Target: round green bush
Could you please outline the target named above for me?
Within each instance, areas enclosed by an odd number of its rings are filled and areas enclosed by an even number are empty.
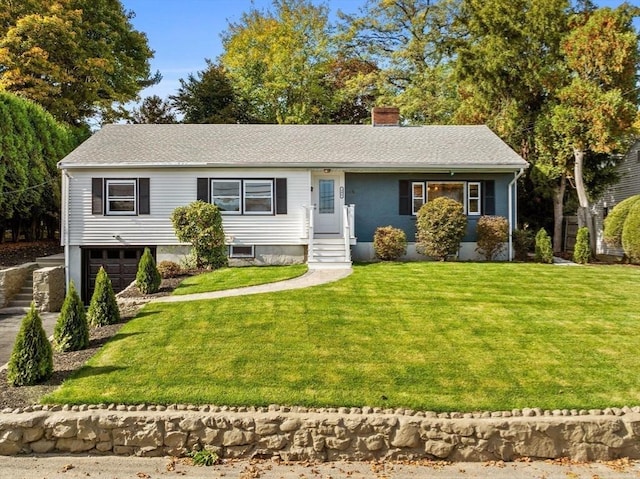
[[[32,302],[30,309],[22,321],[20,329],[16,339],[8,366],[7,375],[8,383],[12,386],[25,386],[32,385],[49,379],[53,373],[53,351],[42,325],[42,321]]]
[[[573,258],[574,262],[581,264],[586,264],[590,261],[591,257],[590,239],[588,227],[583,227],[578,230],[576,238],[576,243],[574,247]]]
[[[640,195],[634,195],[622,201],[614,207],[604,221],[604,230],[603,232],[604,242],[613,247],[622,247],[622,237],[624,224],[631,208],[637,203],[640,202]]]
[[[54,345],[57,350],[63,352],[80,350],[86,348],[89,344],[89,330],[85,308],[74,285],[72,280],[68,291],[62,306],[60,316],[59,316],[54,329]]]
[[[201,201],[196,201],[184,206],[178,207],[172,212],[171,219],[175,233],[179,241],[191,243],[196,261],[196,267],[202,267],[219,268],[227,265],[227,249],[220,211],[218,207],[212,204]]]
[[[423,205],[417,213],[417,251],[445,262],[447,256],[456,254],[460,248],[460,244],[466,232],[467,221],[462,204],[452,199],[444,197],[439,197]]]
[[[144,294],[149,294],[156,293],[160,286],[162,278],[158,270],[154,259],[149,248],[145,248],[139,263],[136,276],[136,287]]]
[[[507,218],[499,216],[483,216],[479,218],[476,229],[477,233],[477,246],[476,250],[482,254],[488,262],[492,260],[504,249],[505,244],[508,240],[509,230],[509,224]]]
[[[640,264],[640,201],[636,201],[630,209],[623,226],[622,237],[622,246],[625,253],[632,263]]]
[[[375,253],[377,258],[386,261],[392,261],[397,259],[406,254],[407,243],[406,239],[406,235],[404,231],[389,225],[390,226],[379,227],[375,230],[373,244]]]
[[[541,263],[546,263],[550,264],[553,263],[553,251],[552,246],[551,239],[545,229],[541,228],[536,235],[535,242],[535,261]]]
[[[105,270],[102,266],[97,275],[94,291],[90,303],[87,315],[90,326],[97,327],[120,322],[120,314],[116,299],[111,282]]]

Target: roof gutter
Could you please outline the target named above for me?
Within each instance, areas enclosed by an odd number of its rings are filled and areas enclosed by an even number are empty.
[[[514,204],[513,197],[517,198],[517,181],[524,173],[524,168],[521,168],[518,173],[514,173],[514,177],[508,186],[508,204],[509,226],[508,249],[508,257],[509,261],[513,261],[513,241],[514,219],[517,219],[517,204]]]

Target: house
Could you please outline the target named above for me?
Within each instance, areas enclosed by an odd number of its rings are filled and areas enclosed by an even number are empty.
[[[603,242],[604,220],[608,214],[618,203],[631,196],[640,194],[640,139],[636,141],[616,168],[620,178],[616,184],[608,188],[600,200],[595,204],[594,211],[594,219],[597,233],[596,246],[596,250],[598,254],[605,254],[623,257],[624,253],[622,248],[612,247]]]
[[[202,198],[221,207],[231,264],[282,264],[308,262],[310,267],[349,267],[352,260],[365,261],[374,259],[372,240],[377,226],[393,225],[404,230],[410,242],[407,259],[419,257],[415,250],[415,214],[423,203],[443,194],[462,202],[470,222],[459,255],[460,259],[475,259],[475,226],[480,215],[500,215],[509,218],[512,226],[516,224],[516,180],[528,164],[485,126],[398,126],[398,109],[378,108],[372,112],[373,126],[337,125],[107,125],[58,163],[63,173],[63,237],[68,275],[80,288],[85,299],[90,294],[99,265],[105,265],[117,291],[134,280],[138,260],[145,245],[151,248],[158,261],[181,259],[189,248],[177,241],[169,218],[174,208]]]

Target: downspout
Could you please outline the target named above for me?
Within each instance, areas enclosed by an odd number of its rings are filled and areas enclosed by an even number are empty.
[[[514,192],[517,192],[517,181],[524,173],[524,168],[521,168],[519,172],[514,174],[514,179],[509,183],[508,188],[508,204],[509,226],[509,230],[508,255],[509,261],[513,261],[513,238],[512,236],[514,228],[514,218],[517,218],[517,205],[514,204],[513,200]]]
[[[69,186],[69,175],[67,170],[62,170],[62,181],[62,223],[64,243],[65,279],[66,290],[68,291],[70,280],[70,275],[69,260],[70,262],[69,247],[70,234],[69,229],[69,214],[68,210],[69,204],[68,198]]]

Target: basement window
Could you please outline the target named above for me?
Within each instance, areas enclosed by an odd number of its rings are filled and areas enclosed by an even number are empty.
[[[254,245],[231,245],[230,250],[229,257],[234,258],[255,258],[254,249]]]

